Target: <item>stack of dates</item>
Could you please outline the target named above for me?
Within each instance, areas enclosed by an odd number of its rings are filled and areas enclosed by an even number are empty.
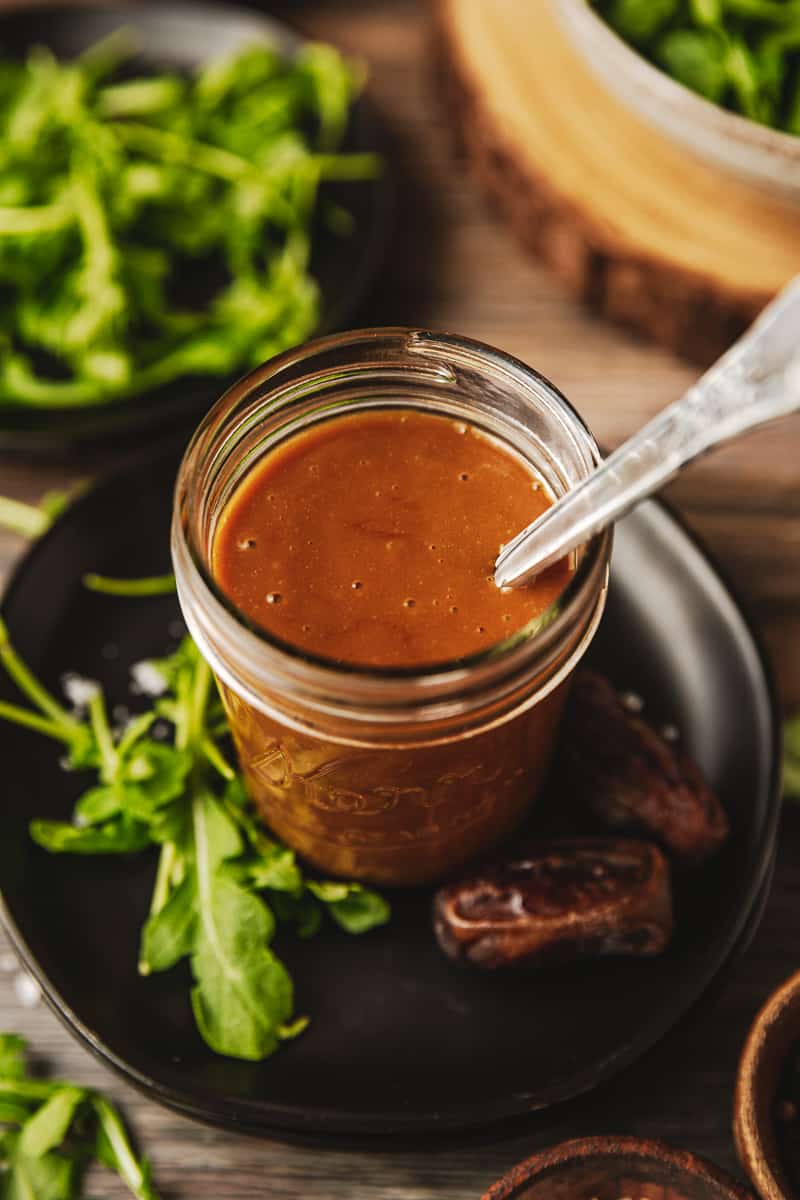
[[[434,902],[434,930],[440,946],[453,960],[487,969],[522,964],[533,966],[604,955],[654,956],[665,949],[674,929],[669,857],[679,866],[694,866],[712,857],[727,837],[729,828],[725,812],[694,761],[627,706],[607,679],[586,670],[576,677],[564,734],[563,764],[559,775],[571,804],[589,809],[615,836],[575,837],[526,842],[511,856],[437,891]]]

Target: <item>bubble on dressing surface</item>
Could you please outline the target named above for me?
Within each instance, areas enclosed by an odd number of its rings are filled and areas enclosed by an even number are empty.
[[[249,550],[256,547],[256,540],[252,537],[247,537],[240,539],[237,545],[240,550]]]
[[[351,588],[354,590],[361,590],[363,587],[363,583],[359,580],[354,580],[351,584]]]
[[[267,604],[273,605],[277,605],[281,603],[283,599],[282,594],[278,592],[269,592],[266,597]]]

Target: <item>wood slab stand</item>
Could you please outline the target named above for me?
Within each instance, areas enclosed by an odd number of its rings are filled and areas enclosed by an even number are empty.
[[[800,208],[707,166],[634,117],[593,76],[560,27],[553,0],[438,0],[437,25],[445,86],[456,124],[476,173],[528,249],[539,255],[572,290],[605,315],[702,364],[717,358],[779,288],[800,270]]]

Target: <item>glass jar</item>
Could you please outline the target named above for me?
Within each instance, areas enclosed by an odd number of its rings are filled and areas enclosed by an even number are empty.
[[[382,884],[410,885],[438,880],[499,841],[522,821],[540,790],[548,768],[571,675],[595,633],[605,604],[611,535],[603,533],[578,552],[570,583],[550,610],[501,642],[468,658],[414,669],[366,669],[309,655],[250,622],[217,587],[210,569],[216,524],[239,483],[265,453],[315,423],[358,410],[397,407],[447,415],[478,427],[530,462],[556,496],[582,481],[600,457],[590,432],[566,400],[539,374],[506,354],[462,337],[389,327],[323,338],[277,357],[234,385],[204,418],[187,449],[177,480],[172,531],[172,551],[180,602],[189,630],[218,679],[248,791],[271,830],[322,872]]]

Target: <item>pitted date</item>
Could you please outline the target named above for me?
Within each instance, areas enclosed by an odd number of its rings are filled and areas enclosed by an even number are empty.
[[[609,955],[656,956],[668,945],[673,929],[672,902],[669,867],[660,849],[649,843],[633,839],[593,838],[531,843],[516,856],[439,890],[434,899],[434,931],[440,947],[452,960],[490,969],[524,964],[534,966]]]
[[[720,802],[707,783],[695,762],[684,752],[666,741],[648,723],[626,709],[614,688],[604,677],[584,670],[575,677],[563,742],[567,785],[576,799],[586,803],[596,816],[613,829],[647,833],[661,843],[676,859],[688,864],[702,862],[716,852],[729,834],[728,820]]]

